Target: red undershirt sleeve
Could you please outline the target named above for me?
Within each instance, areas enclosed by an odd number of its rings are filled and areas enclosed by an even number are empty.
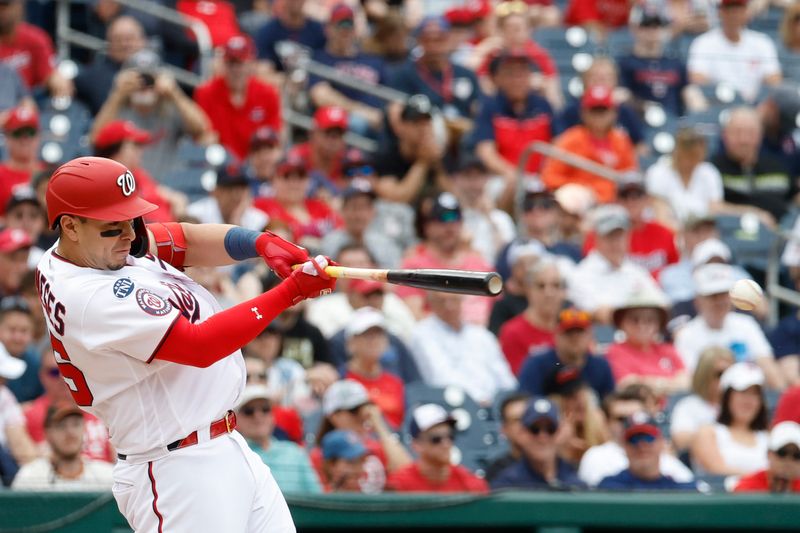
[[[196,367],[205,368],[226,357],[254,339],[281,312],[292,305],[298,295],[291,281],[286,280],[269,291],[217,314],[198,324],[192,324],[182,314],[177,318],[154,353],[152,358]]]

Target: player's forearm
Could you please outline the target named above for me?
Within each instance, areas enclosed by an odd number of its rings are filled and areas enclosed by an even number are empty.
[[[226,357],[251,341],[281,312],[292,305],[299,295],[294,281],[286,280],[273,289],[256,297],[214,315],[201,323],[193,324],[180,315],[155,353],[152,358],[196,367],[205,368]]]

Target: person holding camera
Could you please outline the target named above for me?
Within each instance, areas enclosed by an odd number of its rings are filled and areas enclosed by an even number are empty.
[[[142,158],[143,167],[158,180],[163,180],[173,168],[175,155],[180,140],[185,134],[201,144],[210,140],[210,124],[206,115],[183,91],[169,72],[162,68],[160,58],[151,50],[145,49],[133,54],[115,78],[112,90],[96,116],[89,136],[93,144],[99,132],[110,122],[117,119],[130,121],[150,134],[153,140],[145,149]]]

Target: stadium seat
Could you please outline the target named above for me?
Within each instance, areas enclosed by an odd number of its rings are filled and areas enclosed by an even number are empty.
[[[716,223],[723,241],[730,247],[734,261],[745,268],[765,272],[767,267],[770,252],[778,236],[771,230],[759,222],[757,218],[746,216],[722,215],[717,217]]]

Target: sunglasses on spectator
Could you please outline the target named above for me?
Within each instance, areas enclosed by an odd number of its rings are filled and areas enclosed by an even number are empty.
[[[527,428],[534,435],[538,435],[543,432],[551,436],[555,434],[557,430],[556,426],[549,424],[535,424]]]
[[[254,416],[256,412],[260,412],[265,415],[271,412],[271,404],[263,404],[258,406],[246,406],[242,408],[240,412],[243,416],[250,417]]]
[[[361,166],[355,166],[346,168],[344,172],[347,177],[351,178],[360,175],[370,175],[374,173],[373,167],[369,165],[363,165]]]
[[[358,415],[361,410],[366,404],[362,404],[349,409],[343,409],[343,411],[345,411],[349,413],[354,415]]]
[[[15,139],[26,138],[31,138],[36,136],[38,132],[37,128],[29,127],[23,127],[11,132],[10,131],[10,136]]]
[[[500,3],[495,9],[495,13],[498,18],[503,18],[513,14],[526,14],[528,10],[528,7],[526,3],[520,0],[513,0]]]
[[[523,206],[525,211],[531,211],[535,209],[553,209],[558,205],[555,199],[547,197],[533,197],[535,198],[526,199]]]
[[[599,106],[594,106],[596,107],[591,107],[587,109],[591,113],[597,113],[606,112],[612,109],[611,107]]]
[[[265,372],[247,373],[246,376],[246,381],[249,382],[252,380],[266,380],[268,375],[268,371],[263,371]]]
[[[653,443],[656,439],[656,437],[650,434],[644,433],[640,433],[630,436],[627,440],[627,442],[632,445],[637,445],[643,442],[646,443]]]
[[[781,448],[775,452],[778,457],[783,458],[789,458],[795,461],[800,461],[800,450],[792,452],[785,448]]]
[[[573,309],[564,309],[559,314],[559,322],[591,322],[592,318],[590,314],[586,311]]]
[[[446,440],[449,442],[453,442],[455,436],[451,433],[447,433],[445,434],[441,434],[429,435],[426,439],[427,442],[434,445],[438,445],[442,443]]]
[[[335,128],[331,128],[324,130],[323,131],[324,135],[328,136],[326,137],[340,138],[344,136],[345,132],[344,130],[337,127],[333,127]]]

